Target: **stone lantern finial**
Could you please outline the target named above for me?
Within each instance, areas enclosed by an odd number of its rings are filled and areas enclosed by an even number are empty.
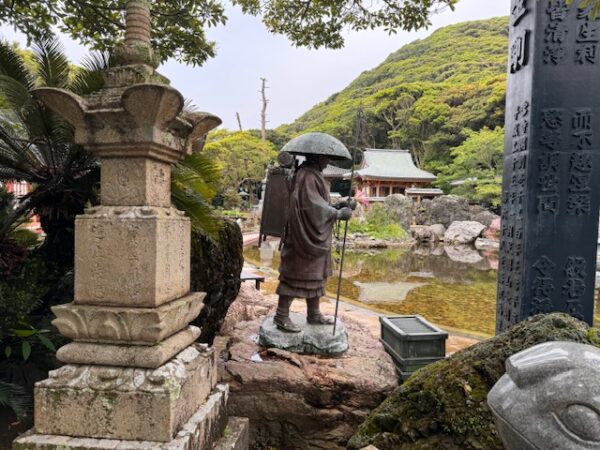
[[[126,18],[125,41],[125,46],[132,46],[138,44],[145,44],[150,46],[151,42],[151,27],[150,8],[148,2],[144,0],[129,0],[126,5]]]
[[[129,0],[126,5],[126,23],[124,43],[115,50],[118,63],[121,65],[131,65],[142,64],[151,66],[155,68],[158,67],[158,60],[153,51],[151,44],[151,21],[150,8],[148,0]]]

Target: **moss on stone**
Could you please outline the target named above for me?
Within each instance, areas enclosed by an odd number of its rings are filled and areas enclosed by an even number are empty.
[[[502,450],[503,446],[493,423],[492,415],[486,403],[487,393],[503,374],[505,361],[509,356],[540,343],[551,341],[569,341],[600,346],[600,334],[598,330],[565,314],[556,313],[536,316],[513,327],[504,333],[459,352],[446,359],[421,369],[389,396],[368,418],[359,428],[348,444],[348,449],[358,449],[371,444],[382,450],[392,449],[397,450]]]

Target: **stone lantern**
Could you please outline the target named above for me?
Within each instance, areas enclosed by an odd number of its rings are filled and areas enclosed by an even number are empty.
[[[151,47],[150,5],[144,0],[127,1],[125,42],[114,51],[118,64],[105,73],[105,88],[84,98],[62,89],[44,88],[36,91],[37,98],[75,126],[75,140],[101,159],[101,205],[87,210],[76,219],[74,303],[53,308],[57,330],[74,341],[59,349],[56,357],[67,365],[50,373],[49,378],[35,385],[34,429],[14,441],[13,449],[169,449],[193,450],[248,446],[248,424],[246,419],[227,418],[226,407],[228,387],[217,383],[216,355],[211,347],[194,344],[201,331],[189,323],[201,312],[205,293],[190,293],[190,219],[171,206],[170,193],[171,165],[200,147],[207,132],[221,123],[218,117],[205,113],[190,114],[182,112],[185,100],[156,69],[158,64]],[[227,438],[221,437],[228,423],[230,430]]]

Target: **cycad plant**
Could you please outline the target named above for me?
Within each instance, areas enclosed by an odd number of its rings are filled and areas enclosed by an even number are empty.
[[[92,55],[85,60],[82,67],[75,67],[70,64],[61,46],[55,38],[48,38],[35,45],[31,54],[26,57],[13,46],[0,42],[0,181],[19,180],[31,183],[34,188],[20,203],[0,227],[0,236],[7,233],[9,226],[21,218],[38,215],[46,238],[41,250],[52,262],[62,267],[71,267],[73,262],[75,216],[82,213],[86,204],[98,202],[99,174],[99,161],[81,146],[75,144],[73,127],[34,98],[32,91],[40,87],[55,87],[69,90],[83,96],[103,87],[102,73],[111,65],[108,56],[101,54]],[[202,155],[194,154],[183,161],[173,169],[173,203],[189,214],[195,229],[210,234],[216,230],[217,224],[210,210],[210,201],[215,194],[214,184],[219,177],[217,166]]]
[[[25,228],[21,227],[23,220],[12,221],[8,223],[12,216],[14,201],[14,196],[0,187],[0,227],[6,224],[6,232],[0,235],[0,274],[6,274],[12,272],[26,256],[29,249],[33,248],[38,242],[38,236]]]
[[[23,387],[15,384],[5,382],[0,380],[0,407],[8,407],[13,411],[18,418],[22,418],[26,416],[30,409],[31,399],[26,393]]]
[[[48,38],[35,46],[28,60],[12,46],[6,43],[0,43],[0,97],[4,102],[5,108],[0,116],[0,181],[17,180],[29,182],[34,188],[18,205],[0,227],[0,235],[5,234],[13,223],[24,217],[36,214],[46,235],[43,250],[58,266],[70,266],[73,260],[73,225],[75,215],[82,213],[87,202],[96,202],[99,167],[97,160],[80,146],[73,143],[74,133],[72,127],[57,115],[45,107],[33,97],[32,90],[41,87],[54,87],[68,89],[83,95],[98,89],[102,86],[101,70],[107,67],[109,59],[101,55],[92,56],[85,61],[83,69],[71,66],[60,44],[53,38]]]
[[[216,237],[220,222],[216,219],[210,202],[216,194],[221,176],[221,169],[216,163],[201,153],[195,153],[188,156],[172,168],[171,197],[173,205],[180,210],[185,211],[191,220],[194,231],[204,234],[210,237]]]

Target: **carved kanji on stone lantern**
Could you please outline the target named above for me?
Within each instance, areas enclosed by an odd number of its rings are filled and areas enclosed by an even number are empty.
[[[57,317],[54,323],[61,333],[74,341],[57,351],[57,358],[66,364],[35,386],[35,429],[15,441],[13,449],[54,449],[70,447],[90,449],[210,449],[227,424],[226,408],[227,386],[217,384],[216,356],[210,347],[193,345],[201,330],[188,324],[202,311],[204,293],[190,293],[190,219],[171,206],[170,187],[171,165],[193,151],[200,151],[205,134],[221,123],[219,117],[206,113],[183,113],[184,98],[155,70],[158,64],[151,47],[149,2],[136,0],[127,2],[125,42],[114,51],[118,64],[105,73],[105,86],[101,91],[82,97],[61,89],[45,88],[36,91],[37,98],[75,126],[75,140],[101,159],[101,205],[90,209],[76,218],[74,303],[52,308]],[[247,439],[247,422],[237,423],[241,439]]]

